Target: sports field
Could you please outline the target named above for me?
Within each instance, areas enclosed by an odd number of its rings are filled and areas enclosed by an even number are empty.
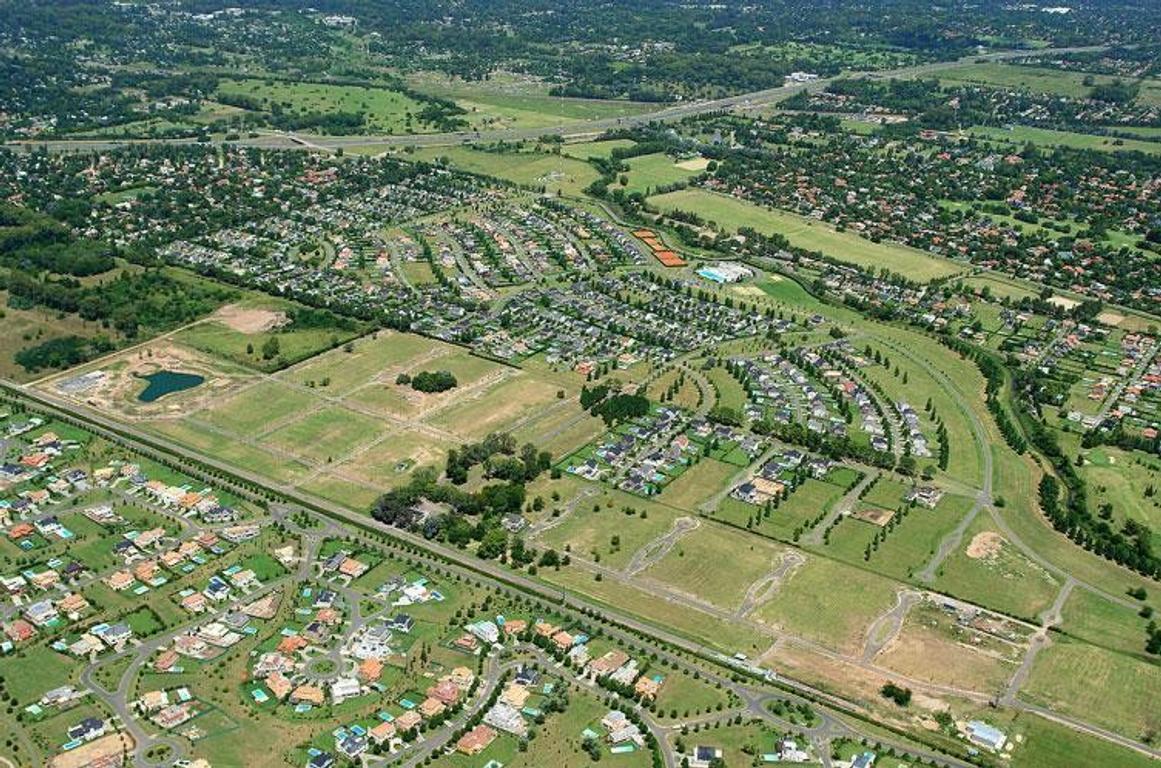
[[[623,188],[628,192],[637,192],[647,195],[663,187],[684,181],[696,175],[698,171],[683,168],[671,157],[664,153],[653,153],[632,158],[626,161],[630,169],[627,174],[628,184]]]
[[[839,232],[829,225],[720,194],[698,189],[685,189],[649,198],[649,202],[663,211],[690,211],[730,232],[745,226],[766,234],[783,234],[796,247],[819,252],[830,257],[870,269],[886,268],[914,280],[925,281],[962,273],[965,267],[906,246],[872,242],[849,232]]]

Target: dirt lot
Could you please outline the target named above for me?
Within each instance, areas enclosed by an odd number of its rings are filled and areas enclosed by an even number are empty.
[[[253,335],[270,331],[285,325],[288,321],[287,315],[282,312],[256,308],[248,308],[238,304],[231,304],[222,307],[212,315],[212,319],[217,320],[233,330],[249,335]]]
[[[973,559],[993,559],[998,556],[1004,544],[1004,540],[1000,534],[992,531],[985,531],[974,536],[966,550],[966,555]]]
[[[164,340],[159,341],[62,373],[40,382],[37,386],[59,396],[131,419],[150,418],[178,418],[224,396],[245,381],[242,371],[229,364],[220,362],[198,351]],[[147,385],[141,377],[164,370],[202,375],[206,381],[194,388],[168,395],[149,403],[139,401],[138,396]],[[80,375],[99,371],[104,375],[95,379],[92,385],[79,390],[70,389],[69,385]]]

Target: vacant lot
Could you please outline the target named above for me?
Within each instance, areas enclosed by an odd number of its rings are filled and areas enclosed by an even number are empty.
[[[997,531],[985,513],[981,513],[965,533],[958,550],[948,557],[940,569],[935,584],[937,588],[950,594],[1008,613],[1032,619],[1051,604],[1059,589],[1059,582],[1041,567],[1031,561]]]
[[[843,652],[854,653],[862,648],[863,638],[870,624],[895,604],[896,584],[887,579],[838,562],[820,557],[810,557],[779,590],[770,602],[758,609],[754,616],[789,633],[814,641]]]
[[[475,397],[458,402],[444,409],[432,418],[430,422],[470,439],[479,439],[491,432],[508,430],[521,421],[558,402],[557,395],[560,387],[521,372],[490,387]],[[577,407],[572,405],[571,410],[575,413]]]
[[[759,537],[708,522],[683,538],[657,564],[645,571],[644,575],[658,580],[682,592],[693,595],[718,607],[730,609],[739,607],[750,586],[769,573],[781,562],[782,547]],[[722,567],[728,561],[729,567]]]
[[[684,181],[696,175],[697,171],[680,167],[673,158],[664,153],[653,153],[632,158],[626,161],[630,169],[627,175],[629,183],[624,187],[627,192],[639,192],[646,195],[656,191],[660,188]]]
[[[348,352],[346,348],[336,349],[312,359],[280,375],[290,381],[300,384],[312,382],[319,386],[326,379],[325,394],[334,396],[347,394],[354,388],[379,378],[385,378],[393,382],[393,374],[406,369],[420,359],[433,359],[458,348],[411,333],[381,332],[355,341]]]
[[[961,273],[965,268],[950,261],[932,256],[907,246],[872,242],[849,232],[840,232],[826,224],[774,209],[767,208],[724,195],[696,189],[686,189],[649,198],[650,202],[664,211],[679,210],[693,212],[728,231],[735,231],[741,227],[749,227],[766,234],[778,233],[787,237],[793,246],[820,252],[830,257],[872,269],[886,268],[915,280],[925,281]]]
[[[1039,654],[1030,676],[1021,693],[1021,698],[1048,706],[1059,712],[1079,717],[1136,739],[1145,738],[1147,734],[1156,733],[1161,723],[1161,715],[1156,705],[1157,690],[1161,690],[1161,667],[1096,647],[1067,640],[1058,640]]]
[[[279,449],[311,460],[317,463],[329,463],[351,452],[359,446],[367,445],[388,432],[380,421],[337,406],[326,406],[286,425],[263,437],[263,442],[267,442]]]
[[[687,470],[666,486],[658,498],[665,503],[687,510],[696,511],[700,505],[724,487],[727,482],[739,471],[739,467],[713,459],[705,458]]]

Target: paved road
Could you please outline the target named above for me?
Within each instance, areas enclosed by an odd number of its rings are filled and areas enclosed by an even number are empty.
[[[264,131],[257,137],[243,139],[231,143],[238,146],[325,151],[369,146],[406,147],[446,146],[482,142],[533,140],[546,135],[560,136],[566,139],[589,137],[611,130],[626,129],[656,121],[671,122],[698,115],[721,111],[763,109],[803,90],[815,91],[823,89],[837,78],[827,78],[804,84],[766,89],[718,99],[695,101],[673,105],[639,115],[568,122],[553,126],[531,128],[402,135],[320,136]],[[873,79],[918,77],[949,69],[973,64],[979,61],[998,61],[1026,56],[1103,50],[1107,45],[1045,49],[1037,51],[1009,50],[970,56],[954,61],[935,62],[862,74]],[[197,144],[196,139],[127,139],[110,140],[13,141],[3,146],[45,148],[54,151],[103,151],[135,144]]]

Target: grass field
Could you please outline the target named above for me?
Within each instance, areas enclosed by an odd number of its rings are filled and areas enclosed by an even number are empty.
[[[562,148],[562,153],[577,159],[586,160],[591,157],[609,158],[614,149],[623,149],[634,146],[635,142],[629,139],[611,139],[565,144]]]
[[[1074,589],[1063,608],[1061,631],[1087,642],[1132,656],[1147,658],[1144,652],[1147,620],[1140,616],[1137,611],[1118,604],[1084,589]]]
[[[253,435],[269,428],[272,423],[300,413],[316,400],[311,394],[275,381],[262,381],[197,414],[198,419],[241,435]]]
[[[623,117],[645,113],[660,108],[655,104],[607,100],[563,98],[549,95],[547,85],[532,79],[506,73],[493,73],[487,81],[465,81],[434,72],[419,72],[408,77],[409,84],[421,92],[452,100],[469,112],[465,117],[474,129],[539,128],[565,124],[582,120]]]
[[[1059,712],[1079,717],[1136,739],[1141,739],[1161,729],[1161,709],[1156,708],[1156,694],[1161,688],[1161,666],[1136,660],[1118,653],[1064,639],[1059,639],[1038,655],[1031,674],[1020,695],[1022,699],[1048,706]]]
[[[740,606],[748,588],[776,568],[784,549],[764,539],[715,524],[704,524],[696,530],[682,538],[665,557],[645,571],[644,575],[662,582],[682,592],[694,595],[718,607],[732,609]],[[728,568],[721,567],[724,562],[730,563]]]
[[[772,600],[759,608],[753,616],[788,632],[843,652],[852,653],[862,648],[863,637],[869,625],[895,603],[896,584],[890,580],[826,558],[810,557],[779,590]],[[837,584],[843,585],[842,589],[834,589]]]
[[[175,340],[205,352],[267,372],[304,360],[330,348],[352,339],[356,334],[357,330],[344,330],[337,327],[312,327],[299,329],[292,323],[277,330],[248,332],[234,328],[220,319],[213,318],[185,328],[175,336]],[[273,313],[284,313],[297,307],[292,302],[271,298],[260,298],[236,303],[233,307],[242,311],[248,310]],[[270,338],[276,338],[279,346],[278,355],[268,358],[263,355],[263,346]]]
[[[330,351],[291,369],[281,375],[289,381],[302,384],[312,381],[318,383],[328,377],[329,383],[323,391],[332,396],[347,394],[355,387],[363,384],[386,372],[404,370],[418,358],[445,354],[455,348],[438,341],[411,334],[391,332],[379,332],[355,341],[350,352],[340,349]]]
[[[840,232],[826,224],[705,190],[686,189],[649,198],[649,202],[664,211],[680,210],[693,212],[729,231],[735,231],[740,227],[749,227],[766,234],[778,233],[786,236],[794,246],[819,252],[836,259],[871,269],[886,268],[914,280],[925,281],[957,274],[965,271],[962,266],[906,246],[872,242],[849,232]]]
[[[628,192],[637,192],[648,195],[660,188],[684,181],[696,175],[698,171],[689,170],[678,166],[672,157],[664,153],[653,153],[632,158],[626,161],[630,169],[627,175],[629,183],[623,188]]]
[[[1161,501],[1154,494],[1146,496],[1146,489],[1161,486],[1161,460],[1136,452],[1129,452],[1110,447],[1104,447],[1084,452],[1088,463],[1079,471],[1089,488],[1089,505],[1094,511],[1104,504],[1112,504],[1116,519],[1131,519],[1143,523],[1155,531],[1161,530]]]
[[[1041,67],[1035,67],[991,62],[956,66],[938,77],[942,83],[965,83],[982,84],[1078,98],[1087,97],[1092,87],[1084,85],[1084,80],[1089,76],[1095,84],[1111,83],[1115,77]]]
[[[737,466],[709,458],[704,458],[666,486],[658,497],[660,501],[682,509],[696,511],[700,505],[722,488],[740,470]]]
[[[380,421],[337,406],[324,406],[264,436],[263,441],[281,450],[321,463],[329,463],[386,434],[388,430]]]
[[[471,173],[503,179],[520,185],[543,189],[549,193],[560,192],[567,195],[577,195],[599,177],[597,170],[586,162],[567,156],[534,151],[501,153],[495,152],[485,152],[466,147],[426,147],[415,153],[415,158],[430,161],[441,160],[457,168]]]
[[[1126,151],[1137,151],[1152,154],[1161,154],[1161,143],[1134,139],[1127,139],[1023,126],[1014,126],[1007,128],[976,126],[968,130],[972,135],[1020,145],[1031,143],[1044,146],[1061,146],[1078,149],[1088,149],[1111,152]]]
[[[218,87],[218,93],[227,96],[244,96],[259,100],[267,111],[278,104],[287,114],[308,115],[340,112],[365,114],[364,130],[379,133],[409,133],[431,131],[435,128],[414,120],[409,116],[419,114],[424,104],[390,88],[254,79],[222,79]]]
[[[702,642],[707,645],[729,653],[742,652],[753,655],[763,650],[771,643],[769,637],[741,623],[722,622],[718,617],[684,605],[658,599],[654,593],[635,587],[630,583],[607,579],[597,581],[591,573],[579,568],[567,567],[557,571],[542,570],[539,576],[546,581],[587,596],[595,601],[636,615],[648,622]]]
[[[556,526],[545,531],[542,538],[545,544],[560,551],[568,547],[575,555],[588,559],[598,559],[603,566],[620,569],[626,566],[638,550],[669,531],[674,521],[681,513],[667,506],[647,501],[614,489],[607,489],[599,495],[580,502],[571,514]],[[566,495],[562,502],[566,503],[572,498]],[[645,519],[640,516],[642,510],[646,513]]]
[[[520,372],[513,377],[501,381],[487,389],[477,397],[462,400],[443,410],[432,418],[430,422],[471,439],[479,439],[491,432],[509,430],[513,425],[558,402],[557,392],[561,389],[554,384],[543,381],[531,375]]]

